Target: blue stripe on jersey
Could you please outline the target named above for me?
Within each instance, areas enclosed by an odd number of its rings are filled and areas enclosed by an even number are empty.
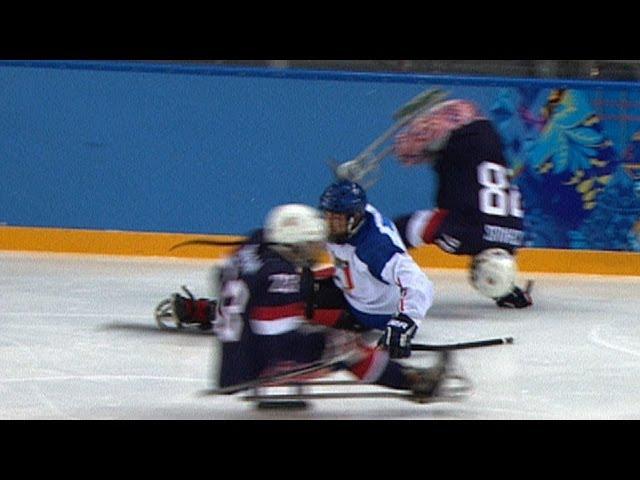
[[[382,271],[394,254],[399,253],[404,253],[403,249],[394,244],[392,239],[386,234],[381,231],[376,224],[373,214],[369,212],[365,212],[365,223],[355,235],[350,239],[348,243],[356,247],[356,255],[362,262],[366,264],[369,270],[374,277],[386,284],[389,284],[381,278]],[[383,216],[383,224],[391,226],[385,218]]]

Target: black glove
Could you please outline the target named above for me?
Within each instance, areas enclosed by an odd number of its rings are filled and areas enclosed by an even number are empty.
[[[404,314],[400,313],[395,315],[386,325],[385,332],[378,342],[378,345],[383,347],[389,351],[390,358],[408,358],[411,354],[411,341],[417,330],[417,325],[411,318]]]
[[[524,291],[516,286],[510,293],[496,300],[497,306],[504,308],[515,308],[519,309],[528,307],[533,304],[532,299],[528,288]]]

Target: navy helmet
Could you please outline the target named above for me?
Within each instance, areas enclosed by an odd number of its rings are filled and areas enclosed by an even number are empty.
[[[366,192],[361,186],[354,182],[347,180],[340,180],[333,183],[326,188],[321,196],[319,209],[323,211],[341,214],[345,215],[347,219],[346,231],[334,231],[331,227],[328,233],[328,241],[335,243],[345,243],[353,235],[358,231],[365,221],[365,208],[367,204]]]
[[[320,210],[338,213],[343,213],[351,216],[364,213],[367,202],[367,198],[365,190],[357,183],[347,180],[340,180],[333,183],[326,188],[322,194],[320,200]]]

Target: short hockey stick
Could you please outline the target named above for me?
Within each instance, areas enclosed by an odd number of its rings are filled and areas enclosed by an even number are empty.
[[[246,238],[238,240],[222,240],[200,239],[195,239],[184,241],[172,246],[169,250],[170,251],[187,246],[199,245],[208,246],[238,246],[242,245],[246,242]]]
[[[168,250],[173,252],[173,250],[188,246],[200,245],[201,246],[226,246],[231,247],[244,245],[247,241],[249,237],[242,237],[237,240],[224,240],[202,239],[197,239],[187,240],[174,245]]]
[[[447,95],[442,89],[429,89],[419,94],[404,105],[393,114],[393,118],[396,122],[387,130],[351,160],[338,165],[331,165],[336,177],[361,182],[368,174],[377,169],[381,161],[393,152],[393,147],[389,146],[375,156],[373,153],[401,129],[414,119],[443,101]]]
[[[476,341],[437,345],[421,344],[411,344],[411,351],[431,351],[454,350],[468,349],[489,346],[509,344],[513,344],[513,337],[504,337],[502,338],[496,338]]]
[[[366,158],[376,150],[393,135],[417,116],[441,101],[445,96],[444,92],[439,89],[429,89],[421,93],[409,101],[393,114],[393,118],[396,122],[384,133],[375,140],[360,153],[354,159]]]

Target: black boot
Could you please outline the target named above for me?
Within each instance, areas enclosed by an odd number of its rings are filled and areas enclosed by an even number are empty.
[[[438,391],[445,378],[450,359],[448,351],[441,351],[437,362],[434,366],[427,368],[406,368],[405,373],[410,382],[410,386],[413,396],[412,400],[418,403],[423,403],[428,401],[433,398],[438,396]]]
[[[508,294],[496,300],[497,305],[502,308],[515,308],[519,309],[528,307],[533,304],[532,298],[530,292],[533,283],[530,280],[526,288],[523,292],[519,287],[515,286],[513,290]]]

